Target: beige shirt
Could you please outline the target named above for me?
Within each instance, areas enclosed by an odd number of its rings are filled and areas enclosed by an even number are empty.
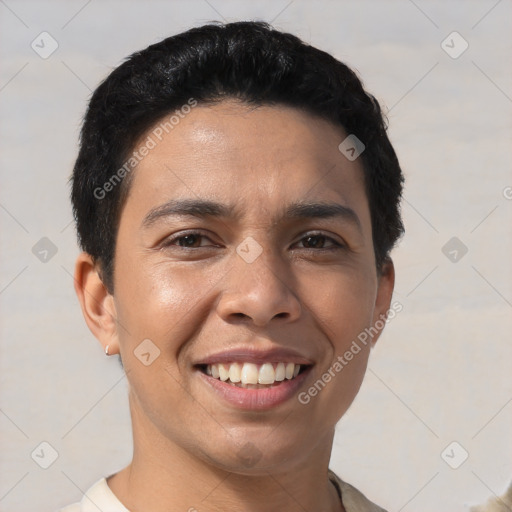
[[[106,479],[102,478],[91,487],[84,495],[80,502],[63,508],[58,512],[98,512],[99,509],[103,512],[130,512],[119,500],[111,490],[107,483]],[[333,472],[329,470],[329,477],[337,489],[346,512],[387,512],[368,500],[362,493],[350,485],[344,482],[336,476]]]

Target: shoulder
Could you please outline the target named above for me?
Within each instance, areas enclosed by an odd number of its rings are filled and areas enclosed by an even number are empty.
[[[60,509],[58,512],[98,512],[99,509],[103,512],[129,512],[120,502],[110,489],[105,478],[101,478],[88,490],[84,494],[80,502],[72,504]]]
[[[347,512],[386,512],[384,509],[378,506],[367,498],[358,489],[343,481],[333,472],[329,469],[329,477],[338,489],[343,505]]]

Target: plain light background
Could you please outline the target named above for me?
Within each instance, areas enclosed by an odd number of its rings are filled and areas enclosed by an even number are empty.
[[[512,304],[511,254],[512,183],[510,142],[512,133],[511,0],[449,1],[240,1],[212,0],[125,2],[91,0],[40,2],[0,0],[0,145],[1,181],[0,196],[1,258],[0,291],[1,351],[0,374],[0,511],[53,511],[80,498],[93,482],[124,467],[131,460],[131,437],[126,380],[116,358],[106,358],[83,320],[73,289],[72,274],[77,251],[67,183],[77,152],[78,131],[90,92],[125,56],[163,38],[213,20],[267,20],[277,28],[291,32],[354,67],[388,112],[391,136],[407,179],[403,207],[406,235],[394,253],[397,275],[395,298],[403,304],[403,311],[390,322],[372,354],[365,382],[351,409],[338,425],[331,463],[332,469],[389,511],[462,511],[505,489],[512,476],[511,308]],[[58,42],[58,49],[46,59],[41,58],[30,45],[45,30]],[[46,236],[58,250],[42,262],[33,246]],[[59,456],[46,470],[38,465],[51,462],[52,449]],[[454,58],[467,42],[467,51]],[[443,247],[454,236],[454,246]]]

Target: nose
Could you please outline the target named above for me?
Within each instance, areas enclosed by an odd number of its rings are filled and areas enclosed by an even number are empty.
[[[282,262],[276,257],[268,256],[265,252],[249,264],[236,254],[233,267],[224,280],[223,291],[217,306],[217,311],[220,317],[229,323],[242,318],[259,327],[265,326],[273,319],[280,319],[285,322],[293,322],[301,316],[301,304],[292,288],[292,281]]]

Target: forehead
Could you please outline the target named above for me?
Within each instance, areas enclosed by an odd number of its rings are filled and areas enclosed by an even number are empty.
[[[280,207],[290,199],[321,199],[341,200],[345,203],[365,203],[363,166],[360,160],[348,161],[337,148],[347,135],[342,128],[299,109],[285,106],[263,106],[253,107],[234,100],[229,100],[213,105],[198,105],[172,125],[167,117],[155,124],[141,139],[136,148],[152,147],[136,167],[127,202],[155,203],[168,201],[170,197],[193,198],[198,197],[233,203],[233,199],[241,201],[248,207],[250,201],[262,212],[275,206]]]

